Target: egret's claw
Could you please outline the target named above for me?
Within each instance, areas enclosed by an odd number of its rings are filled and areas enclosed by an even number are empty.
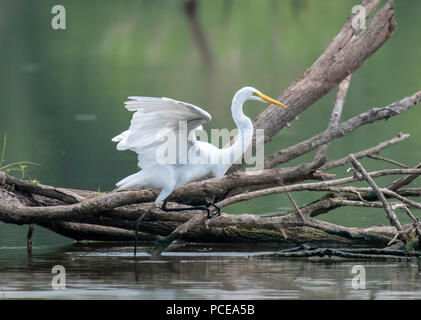
[[[213,216],[220,216],[221,214],[221,209],[213,203],[211,202],[207,204],[207,207],[212,206],[216,209],[216,212],[211,215]],[[212,218],[209,216],[208,214],[208,218]]]

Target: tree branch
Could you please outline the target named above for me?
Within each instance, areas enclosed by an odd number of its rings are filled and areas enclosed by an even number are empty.
[[[250,192],[247,192],[230,197],[217,203],[219,207],[224,207],[238,202],[245,201],[249,200],[253,198],[275,194],[296,191],[312,190],[313,191],[320,191],[321,188],[326,187],[345,184],[357,181],[363,180],[363,176],[353,176],[344,178],[326,181],[318,182],[295,184],[264,189]],[[421,169],[388,169],[369,173],[370,177],[374,178],[387,175],[398,174],[404,174],[407,172],[413,172],[413,174],[421,175]]]
[[[349,158],[355,169],[362,174],[367,181],[370,185],[380,201],[382,202],[384,209],[391,224],[393,226],[399,231],[402,231],[402,227],[393,209],[389,204],[383,194],[379,189],[377,185],[371,177],[363,167],[356,159],[352,154],[351,154]]]
[[[419,91],[412,95],[413,96],[406,97],[382,108],[374,108],[370,110],[341,123],[332,129],[328,129],[323,132],[312,137],[295,145],[277,152],[269,156],[265,160],[265,168],[272,168],[282,163],[289,161],[315,149],[320,146],[342,137],[362,126],[376,121],[388,119],[389,118],[400,114],[404,112],[421,101],[421,91]]]
[[[417,175],[410,175],[408,176],[402,177],[395,181],[389,186],[387,188],[392,191],[396,191],[400,189],[402,187],[409,184],[410,183],[418,177]],[[421,163],[420,163],[414,168],[421,168]]]
[[[366,29],[358,34],[352,27],[352,15],[342,29],[322,55],[318,58],[312,66],[308,69],[291,85],[285,91],[278,99],[288,106],[288,110],[281,110],[272,104],[262,112],[254,121],[254,128],[265,130],[265,144],[288,123],[294,119],[311,105],[335,87],[351,73],[356,70],[391,37],[395,28],[393,0],[390,0],[377,12]],[[378,0],[364,0],[361,5],[366,8],[366,14],[369,15],[379,2]],[[243,165],[235,165],[231,167],[230,172],[240,170]],[[256,142],[254,136],[252,145]]]
[[[384,149],[389,147],[402,141],[410,137],[410,134],[405,134],[399,133],[397,137],[391,139],[383,142],[377,145],[359,152],[353,153],[356,159],[360,159],[374,154],[377,154]],[[348,160],[348,156],[338,160],[330,161],[323,165],[319,170],[326,171],[336,167],[345,165]]]
[[[331,114],[330,119],[327,130],[337,127],[339,123],[342,113],[343,108],[345,101],[351,78],[351,73],[339,84],[339,87],[335,101],[335,103]],[[323,144],[325,145],[320,146],[314,159],[318,159],[325,156],[330,143]]]

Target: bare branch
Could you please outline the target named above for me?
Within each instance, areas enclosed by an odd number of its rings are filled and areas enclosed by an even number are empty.
[[[421,174],[421,167],[416,169],[393,169],[367,173],[356,159],[360,156],[371,156],[379,151],[408,137],[403,135],[356,154],[352,159],[361,172],[349,177],[327,181],[301,183],[305,180],[331,179],[332,175],[316,169],[325,169],[341,164],[342,159],[326,163],[326,151],[331,142],[364,125],[400,114],[421,100],[421,91],[383,108],[374,108],[346,121],[339,122],[352,72],[358,69],[393,33],[395,26],[393,15],[393,1],[389,0],[377,11],[366,30],[353,30],[351,16],[326,50],[305,73],[286,90],[279,99],[290,107],[286,111],[270,106],[254,120],[254,127],[265,130],[265,142],[269,141],[276,133],[316,101],[339,84],[339,88],[327,130],[294,146],[284,149],[268,158],[265,170],[253,174],[236,172],[219,179],[210,179],[193,182],[174,191],[169,198],[171,207],[184,208],[188,204],[202,204],[210,200],[222,207],[233,203],[271,194],[286,192],[295,210],[278,217],[260,217],[253,215],[229,215],[222,213],[220,217],[208,220],[205,215],[190,210],[175,214],[156,209],[143,216],[141,227],[142,240],[156,240],[166,236],[166,241],[177,239],[205,242],[224,241],[289,242],[306,243],[311,240],[319,243],[366,244],[368,238],[371,244],[386,245],[394,236],[397,223],[398,233],[403,239],[408,231],[419,229],[419,225],[409,208],[421,209],[421,204],[407,197],[421,195],[418,189],[398,190]],[[157,190],[143,190],[119,192],[114,191],[103,195],[97,192],[56,188],[20,180],[0,171],[0,221],[18,224],[36,224],[75,239],[133,241],[135,222],[156,198]],[[349,228],[319,221],[312,217],[342,206],[385,208],[392,226],[379,226],[368,228]],[[320,200],[300,208],[291,196],[290,191],[332,191]],[[287,168],[273,168],[278,165],[318,148],[314,161]],[[372,179],[392,174],[408,175],[392,183],[391,190],[378,187]],[[414,221],[414,225],[400,225],[393,212],[395,208],[403,208]],[[356,252],[340,251],[338,256],[345,257],[367,256],[378,252]],[[374,11],[380,0],[362,0],[367,14]],[[359,188],[343,185],[365,179],[370,183],[371,188]],[[195,0],[188,0],[186,8],[188,16],[195,12]],[[204,57],[210,59],[206,46],[202,46]],[[402,166],[395,161],[380,157],[373,157]],[[387,202],[386,198],[396,198],[396,202]],[[189,21],[194,24],[194,16]],[[239,170],[241,166],[230,169]]]
[[[372,159],[384,161],[395,165],[402,168],[408,168],[410,167],[406,165],[392,159],[391,159],[384,157],[373,155],[367,155],[367,157]]]
[[[366,157],[370,155],[377,154],[384,149],[389,147],[402,141],[410,137],[410,134],[404,134],[400,133],[397,137],[391,139],[380,143],[380,144],[359,152],[353,153],[356,159],[360,159]],[[338,160],[330,161],[323,165],[319,170],[326,171],[335,167],[342,166],[346,164],[348,160],[348,156]]]
[[[391,37],[395,28],[393,1],[390,0],[377,12],[365,30],[357,35],[351,23],[353,17],[351,16],[326,50],[294,83],[290,85],[278,99],[289,106],[288,110],[281,110],[272,104],[262,112],[254,121],[254,128],[265,130],[265,143],[271,140],[273,136],[315,102],[334,88],[351,73],[356,70]],[[362,4],[366,9],[367,14],[373,11],[379,1],[364,0]],[[231,167],[230,172],[240,170],[243,165],[235,165]]]
[[[363,180],[363,176],[355,176],[344,178],[326,181],[309,183],[295,184],[264,189],[255,191],[242,193],[218,202],[218,206],[223,207],[239,202],[249,200],[253,198],[275,194],[296,191],[302,191],[307,190],[320,191],[321,188],[326,187],[345,184],[357,181]],[[388,169],[369,173],[370,177],[374,178],[386,175],[397,174],[404,174],[407,172],[412,172],[419,175],[421,174],[421,169]]]
[[[373,18],[365,31],[357,35],[351,24],[352,17],[350,17],[344,27],[322,55],[316,61],[309,69],[304,72],[303,76],[291,85],[278,99],[290,107],[285,112],[271,105],[254,120],[255,128],[265,129],[265,142],[271,139],[274,134],[284,127],[286,123],[290,122],[312,104],[332,89],[351,73],[359,68],[363,63],[367,59],[391,37],[395,27],[395,23],[393,19],[393,4],[390,0],[384,7],[379,10]],[[366,7],[369,13],[375,7],[378,1],[363,1],[362,5]],[[304,86],[308,90],[301,90]]]
[[[396,227],[397,231],[402,231],[402,227],[393,209],[389,204],[383,194],[379,189],[377,185],[360,163],[357,161],[355,157],[351,154],[349,157],[351,162],[356,170],[361,173],[370,185],[380,201],[382,202],[384,209],[386,212],[388,218],[392,226]]]
[[[289,199],[292,203],[297,212],[305,225],[306,223],[306,219],[303,214],[299,207],[288,191],[287,193],[286,193]]]
[[[351,78],[351,73],[340,83],[335,102],[334,107],[331,114],[330,119],[328,126],[328,130],[336,127],[339,123],[345,101]],[[329,146],[329,142],[319,147],[318,151],[315,157],[317,159],[326,155],[327,150]]]
[[[345,193],[347,192],[356,193],[359,199],[362,201],[372,202],[372,200],[368,201],[367,198],[372,199],[372,188],[345,187],[320,187],[318,191],[324,191],[340,193]],[[384,194],[385,196],[394,198],[399,200],[414,208],[421,209],[421,204],[409,199],[403,195],[385,188],[378,188],[380,192]],[[363,197],[362,193],[366,193]]]
[[[360,248],[356,249],[344,248],[306,248],[304,245],[298,248],[282,250],[271,254],[264,254],[261,256],[272,257],[296,257],[305,258],[316,257],[319,259],[324,259],[331,260],[334,258],[368,260],[387,260],[408,261],[412,261],[421,256],[421,251],[415,252],[410,255],[404,250],[379,249],[375,248]]]
[[[174,191],[170,197],[170,201],[186,202],[203,204],[207,198],[212,201],[221,199],[225,197],[229,194],[235,194],[239,190],[247,189],[253,186],[269,186],[292,183],[311,178],[312,173],[324,163],[322,158],[319,162],[303,163],[297,166],[265,170],[261,172],[253,174],[241,173],[236,173],[226,176],[221,179],[211,179],[193,182]],[[29,182],[9,175],[4,172],[0,171],[0,181],[4,186],[62,201],[67,204],[74,204],[85,199],[98,198],[100,194],[96,192],[86,191],[74,191],[67,189],[51,187]],[[105,195],[104,203],[113,203],[114,199],[118,198],[122,205],[137,203],[153,202],[159,193],[155,190],[137,190],[139,191],[115,192],[111,192]],[[70,197],[70,194],[75,196]]]
[[[72,204],[82,201],[86,198],[79,195],[74,191],[69,189],[57,188],[36,183],[29,182],[12,176],[7,174],[3,171],[0,171],[0,185],[5,185],[5,184],[13,186],[18,190],[29,192],[35,194],[44,196],[62,201],[65,203]]]
[[[387,188],[392,191],[396,191],[400,189],[402,187],[409,184],[410,183],[418,177],[417,175],[408,175],[410,176],[402,177],[395,181],[389,186]],[[421,168],[421,163],[420,163],[414,168]]]
[[[406,205],[403,205],[404,210],[405,210],[408,215],[412,220],[413,222],[413,226],[415,230],[417,235],[418,235],[418,244],[420,247],[421,243],[421,229],[420,224],[418,218],[416,218]]]
[[[389,118],[400,114],[404,112],[421,101],[421,91],[419,91],[412,95],[413,96],[406,97],[382,108],[374,108],[339,124],[335,127],[327,130],[295,145],[279,151],[269,156],[265,160],[265,168],[272,168],[302,155],[336,139],[340,138],[362,126],[376,121],[388,119]]]

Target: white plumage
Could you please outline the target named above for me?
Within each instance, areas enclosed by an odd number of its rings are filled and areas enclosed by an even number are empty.
[[[152,188],[162,190],[155,201],[155,205],[164,200],[177,188],[208,175],[219,178],[223,176],[234,161],[238,159],[252,142],[253,132],[253,126],[251,121],[243,112],[242,107],[244,102],[248,100],[267,101],[285,107],[284,105],[264,95],[259,91],[251,87],[246,87],[239,90],[234,96],[231,107],[233,119],[238,127],[239,132],[233,145],[228,148],[220,149],[208,143],[196,140],[195,130],[201,129],[201,126],[211,120],[210,114],[198,107],[191,104],[167,98],[139,97],[128,97],[132,99],[124,104],[129,111],[134,112],[129,129],[111,140],[117,143],[117,150],[132,150],[138,154],[138,165],[142,170],[121,180],[116,184],[119,190],[124,190],[138,188]],[[163,155],[173,159],[173,161],[162,162]],[[175,154],[170,156],[170,152],[175,150]],[[161,152],[167,148],[167,154]]]
[[[163,138],[172,133],[178,137],[179,125],[179,121],[186,121],[190,130],[195,130],[198,126],[211,120],[211,116],[205,111],[191,104],[186,103],[167,98],[137,97],[128,97],[133,100],[125,102],[126,109],[134,112],[129,129],[111,140],[118,143],[117,150],[125,150],[129,149],[138,153],[138,166],[142,169],[147,169],[157,164],[156,153],[158,148],[166,142]]]

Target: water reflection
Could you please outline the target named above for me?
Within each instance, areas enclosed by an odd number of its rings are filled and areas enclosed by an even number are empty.
[[[17,260],[9,259],[0,267],[0,298],[54,298],[77,299],[101,298],[136,299],[368,299],[421,298],[420,272],[417,264],[395,263],[364,263],[367,276],[366,290],[353,290],[351,284],[352,276],[351,269],[357,263],[326,263],[287,259],[265,258],[254,256],[257,252],[246,246],[186,246],[173,252],[158,253],[150,246],[142,246],[136,259],[132,255],[133,247],[124,245],[107,245],[99,244],[74,244],[60,247],[55,250],[39,254],[35,247],[31,258]],[[51,285],[52,276],[51,270],[54,265],[63,265],[66,270],[66,290],[52,290]],[[0,253],[4,258],[11,250],[2,248]],[[15,248],[15,250],[27,250],[24,248]],[[274,248],[265,248],[269,252]]]

